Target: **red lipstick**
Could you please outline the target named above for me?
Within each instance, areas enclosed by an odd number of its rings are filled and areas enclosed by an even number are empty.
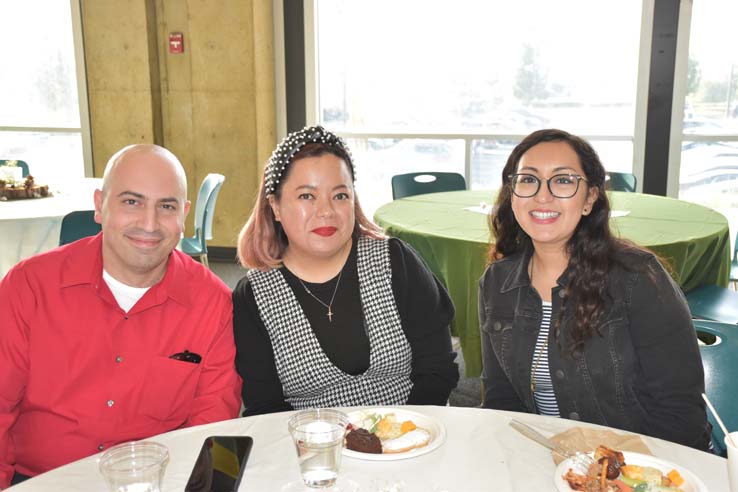
[[[320,227],[313,230],[311,232],[315,233],[322,236],[327,237],[332,236],[337,231],[337,227],[331,227],[327,226],[325,227]]]

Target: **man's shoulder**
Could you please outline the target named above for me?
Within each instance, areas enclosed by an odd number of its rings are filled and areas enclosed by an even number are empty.
[[[41,277],[48,283],[56,279],[61,281],[60,274],[69,268],[68,262],[74,262],[76,258],[81,256],[85,257],[85,262],[91,261],[89,255],[94,237],[86,238],[43,252],[22,260],[12,267],[6,276],[10,277],[14,277],[21,273],[28,278]]]
[[[225,296],[230,299],[231,295],[231,290],[223,281],[208,268],[196,261],[188,255],[178,250],[174,250],[172,254],[176,258],[178,267],[181,272],[180,280],[185,283],[184,287],[193,292],[200,294],[221,295]]]

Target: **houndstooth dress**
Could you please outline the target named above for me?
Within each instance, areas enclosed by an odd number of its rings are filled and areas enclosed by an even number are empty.
[[[336,367],[324,353],[296,297],[278,269],[267,271],[251,270],[246,274],[252,286],[259,313],[267,329],[274,352],[276,366],[286,399],[296,409],[319,407],[405,404],[412,387],[410,378],[412,357],[411,348],[402,328],[392,289],[392,278],[388,241],[361,236],[358,241],[357,265],[360,295],[370,347],[370,367],[361,375],[350,375]]]

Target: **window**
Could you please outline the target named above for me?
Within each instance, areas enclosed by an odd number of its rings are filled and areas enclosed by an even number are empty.
[[[464,173],[471,188],[488,189],[499,187],[501,171],[513,146],[535,129],[558,127],[590,139],[610,171],[632,172],[642,6],[640,1],[613,2],[569,1],[564,9],[559,2],[466,0],[451,3],[416,0],[392,1],[317,0],[315,18],[316,114],[308,117],[348,138],[358,166],[357,190],[368,213],[391,199],[390,177],[403,171],[442,170]]]
[[[681,159],[679,171],[679,198],[703,204],[719,211],[728,218],[733,232],[738,228],[738,56],[726,47],[738,45],[738,34],[733,25],[738,13],[738,3],[733,0],[714,0],[709,2],[694,2],[692,8],[690,42],[685,96]]]
[[[20,159],[27,161],[31,173],[39,183],[49,184],[55,187],[65,180],[84,176],[83,142],[74,40],[73,14],[73,3],[54,0],[38,0],[30,2],[0,2],[0,16],[3,20],[3,40],[0,44],[0,59],[8,70],[0,70],[0,159]]]

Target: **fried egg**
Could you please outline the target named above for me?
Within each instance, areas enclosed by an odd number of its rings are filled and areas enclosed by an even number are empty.
[[[429,442],[431,437],[429,432],[423,429],[417,428],[393,439],[382,440],[382,453],[399,453],[404,452],[427,445]]]
[[[388,413],[379,420],[376,425],[375,434],[382,440],[400,437],[403,433],[401,429],[401,422],[397,421],[395,414],[391,413]]]

